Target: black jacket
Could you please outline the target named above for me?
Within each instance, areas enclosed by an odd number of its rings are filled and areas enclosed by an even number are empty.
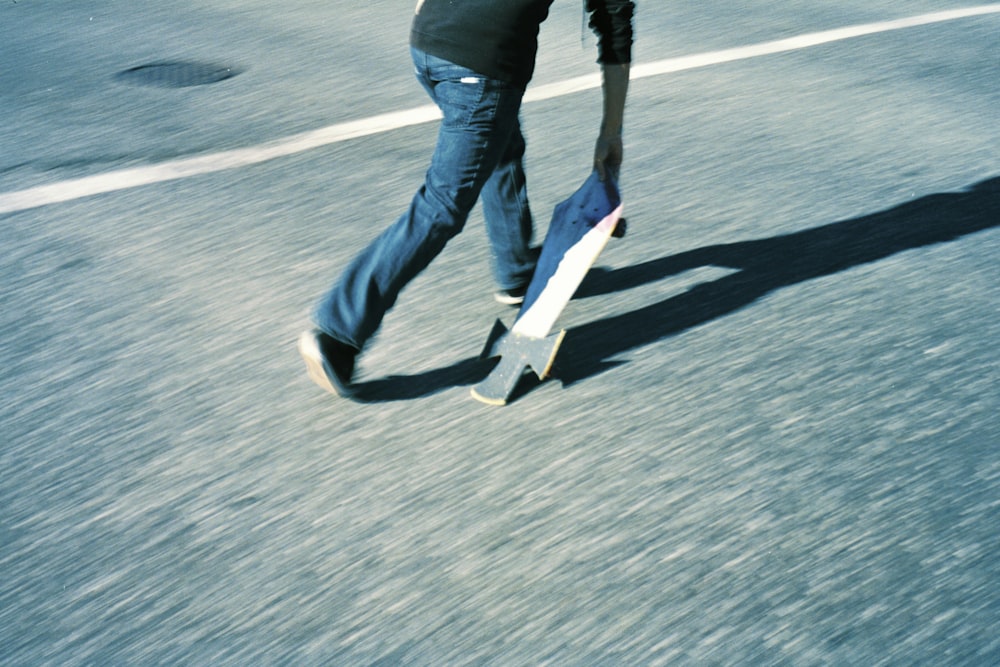
[[[531,78],[534,69],[539,27],[546,17],[553,0],[425,0],[419,2],[411,31],[411,44],[420,50],[471,69],[490,77],[525,86]],[[629,0],[586,0],[585,6],[590,15],[590,25],[599,38],[599,62],[606,64],[627,63],[631,60],[633,2]]]

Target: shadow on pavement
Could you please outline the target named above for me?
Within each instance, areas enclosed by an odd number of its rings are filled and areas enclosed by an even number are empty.
[[[944,242],[1000,225],[1000,177],[993,177],[960,192],[934,194],[874,214],[772,238],[705,247],[614,270],[594,273],[581,286],[576,298],[619,292],[706,265],[739,270],[718,280],[698,285],[686,293],[619,315],[570,328],[560,352],[557,377],[566,385],[591,377],[624,362],[610,361],[613,357],[737,311],[777,289],[889,257],[903,251]],[[358,385],[361,401],[404,400],[430,395],[451,387],[476,383],[487,373],[493,362],[469,358],[453,365],[414,375],[389,377]],[[524,395],[538,384],[524,380],[513,398]]]
[[[475,384],[488,374],[495,361],[468,358],[452,365],[412,375],[394,375],[367,382],[357,383],[355,399],[360,402],[378,402],[414,399],[434,394],[452,387]]]

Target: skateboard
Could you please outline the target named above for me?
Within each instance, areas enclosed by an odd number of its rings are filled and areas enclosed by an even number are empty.
[[[486,378],[470,390],[473,398],[489,405],[505,405],[526,369],[531,368],[541,381],[548,377],[565,334],[565,329],[552,334],[552,327],[612,235],[624,236],[625,222],[621,217],[623,207],[617,186],[610,177],[602,182],[595,171],[573,195],[556,206],[544,241],[535,272],[515,321],[510,330],[498,318],[479,357],[483,359],[500,357],[500,361]]]

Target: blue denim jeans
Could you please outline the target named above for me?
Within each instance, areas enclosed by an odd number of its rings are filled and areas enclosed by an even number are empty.
[[[443,113],[436,146],[424,184],[415,194],[407,211],[352,261],[333,288],[319,302],[314,312],[315,325],[331,336],[360,350],[379,327],[386,312],[393,306],[400,291],[442,251],[448,241],[462,230],[471,210],[481,196],[489,241],[493,251],[495,279],[501,289],[520,287],[530,281],[536,258],[530,249],[533,225],[528,203],[522,162],[525,146],[518,119],[523,90],[415,49],[411,49],[417,78]]]

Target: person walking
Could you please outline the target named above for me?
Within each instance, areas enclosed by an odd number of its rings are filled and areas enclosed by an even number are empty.
[[[403,288],[441,252],[448,241],[462,230],[473,206],[481,199],[492,256],[497,301],[514,306],[522,302],[538,256],[532,247],[533,221],[528,203],[523,161],[525,146],[519,116],[523,93],[534,72],[539,26],[547,17],[552,0],[418,0],[411,29],[410,48],[417,78],[443,115],[433,156],[424,181],[405,212],[354,259],[333,286],[319,301],[312,314],[315,328],[300,335],[298,347],[313,381],[327,391],[349,398],[355,395],[353,380],[356,360]],[[629,0],[583,0],[592,28],[598,37],[598,58],[603,74],[603,110],[594,152],[594,167],[603,181],[608,173],[616,174],[623,157],[622,130],[632,48],[634,3]]]

